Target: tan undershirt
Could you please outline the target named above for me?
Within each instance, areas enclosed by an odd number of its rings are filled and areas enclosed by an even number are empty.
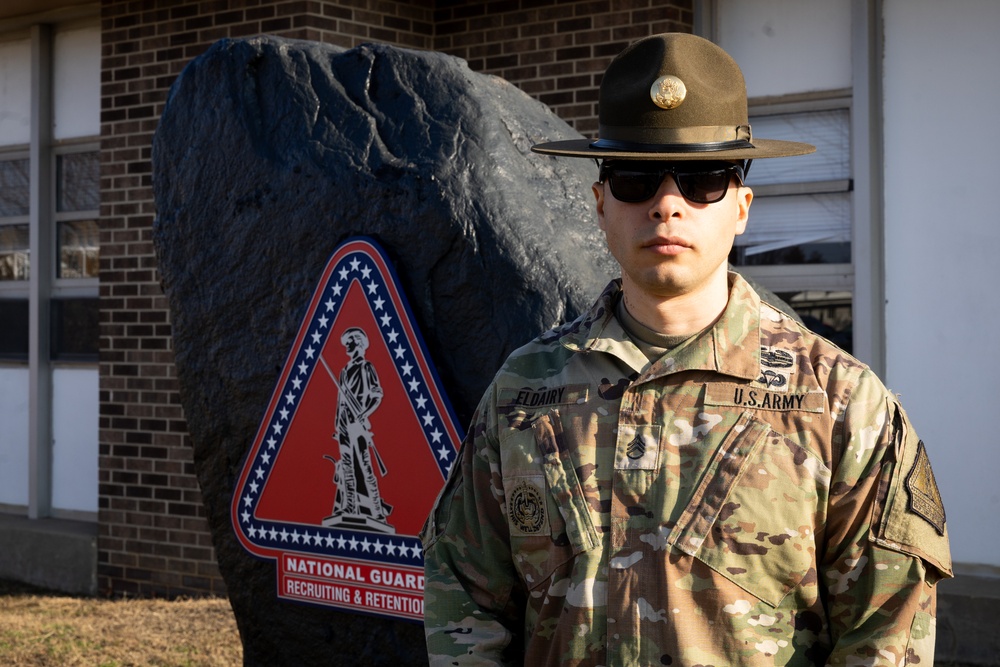
[[[615,314],[626,333],[637,347],[647,358],[650,362],[655,361],[682,344],[700,334],[702,332],[696,332],[692,334],[668,335],[662,334],[646,326],[634,318],[628,311],[624,304],[624,299],[619,299],[616,305]]]

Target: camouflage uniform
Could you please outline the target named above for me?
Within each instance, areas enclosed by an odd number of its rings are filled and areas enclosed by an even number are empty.
[[[650,364],[612,315],[620,286],[613,282],[589,313],[517,350],[507,361],[482,400],[459,461],[425,529],[425,623],[431,664],[688,665],[932,665],[935,627],[935,582],[952,574],[944,515],[925,451],[896,400],[867,367],[761,301],[747,282],[732,274],[729,305],[717,323]]]

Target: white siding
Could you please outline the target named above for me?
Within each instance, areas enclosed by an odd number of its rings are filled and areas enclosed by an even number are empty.
[[[1000,375],[1000,352],[996,350],[1000,319],[996,289],[1000,282],[1000,215],[998,211],[996,160],[1000,152],[1000,135],[996,128],[996,111],[1000,106],[1000,39],[1000,3],[993,0],[885,0],[884,129],[887,369],[887,384],[898,393],[928,448],[945,503],[955,561],[1000,566],[1000,436],[991,418],[996,412],[994,383]]]
[[[4,41],[0,40],[0,146],[27,144],[30,140],[31,118],[31,43],[29,38]]]

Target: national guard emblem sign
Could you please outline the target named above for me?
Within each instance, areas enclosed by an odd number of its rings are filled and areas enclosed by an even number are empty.
[[[456,457],[462,435],[388,259],[373,240],[359,237],[348,240],[333,253],[316,287],[241,472],[231,504],[231,520],[240,543],[255,556],[276,561],[278,597],[419,622],[423,614],[423,554],[418,534]]]

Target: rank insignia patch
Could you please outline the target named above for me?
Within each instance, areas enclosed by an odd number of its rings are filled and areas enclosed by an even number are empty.
[[[419,622],[423,618],[423,555],[418,533],[456,458],[462,435],[388,259],[370,238],[349,239],[334,252],[318,282],[243,467],[231,503],[231,518],[238,540],[252,555],[277,562],[278,597]]]
[[[906,479],[906,484],[909,495],[909,506],[910,510],[930,523],[940,535],[944,535],[945,523],[945,513],[943,504],[923,442],[919,440],[917,455],[912,468]]]

